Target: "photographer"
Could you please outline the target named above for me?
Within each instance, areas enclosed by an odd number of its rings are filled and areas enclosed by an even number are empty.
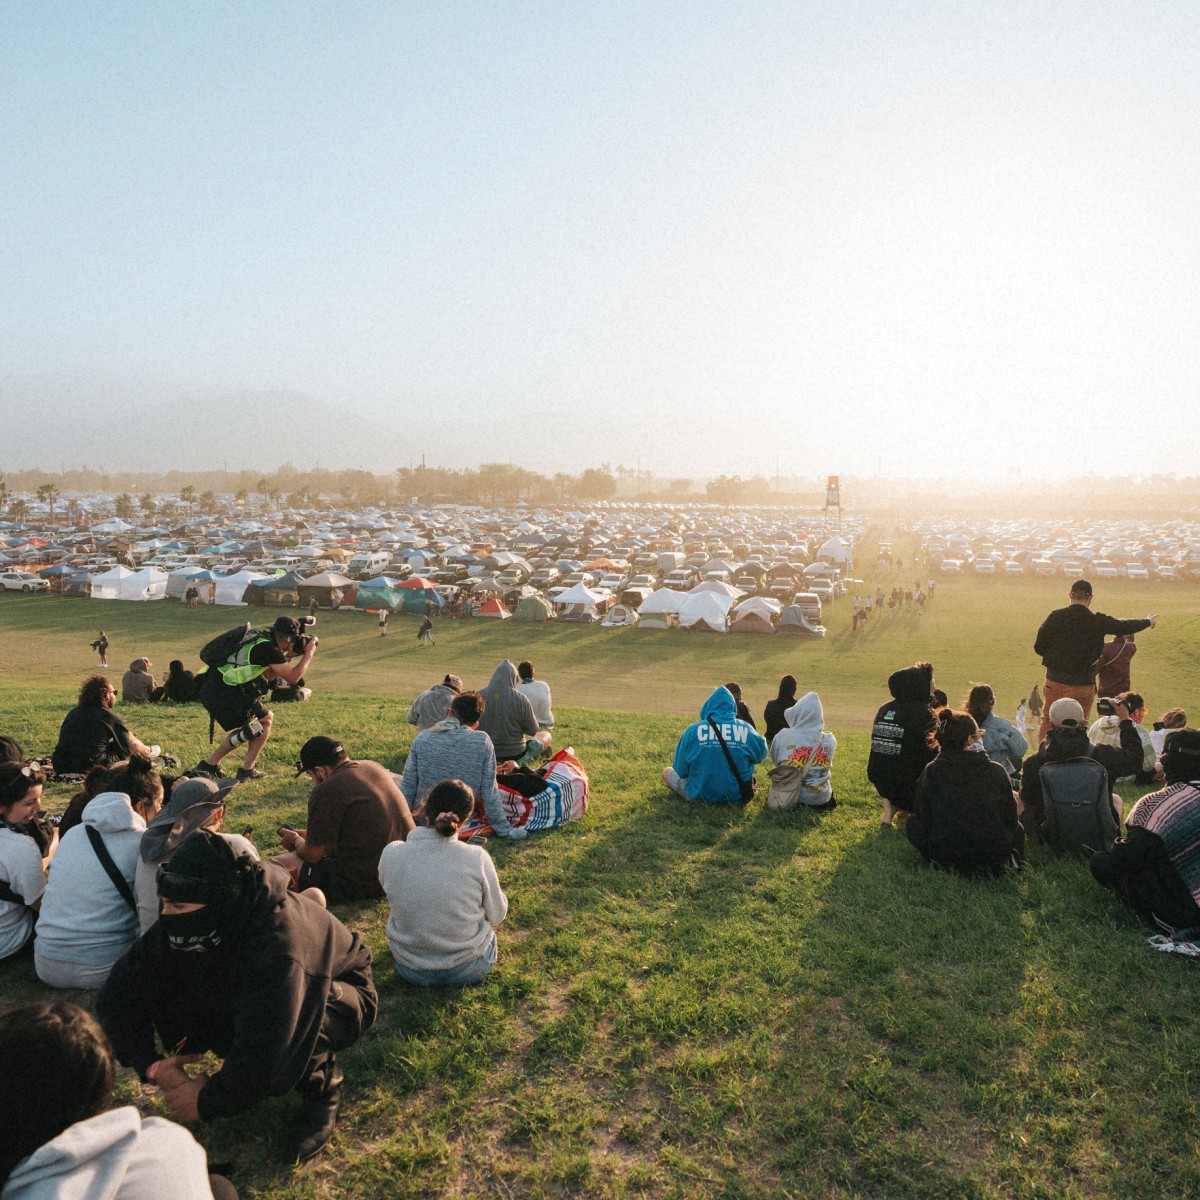
[[[274,715],[261,702],[273,679],[291,685],[299,685],[315,654],[318,640],[315,635],[303,634],[299,619],[280,615],[269,630],[256,631],[240,643],[224,662],[204,671],[199,699],[210,716],[228,734],[218,746],[196,765],[195,771],[216,778],[220,777],[219,763],[235,746],[247,744],[245,759],[235,775],[239,781],[264,778],[264,773],[256,769],[255,763],[271,732]],[[314,622],[314,618],[303,618],[306,626]]]

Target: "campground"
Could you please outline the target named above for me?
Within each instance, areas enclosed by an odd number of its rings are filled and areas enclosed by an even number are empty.
[[[882,832],[865,769],[869,724],[893,669],[927,657],[954,704],[973,680],[992,683],[1004,716],[1042,675],[1031,647],[1038,622],[1066,599],[1061,579],[941,579],[927,613],[878,618],[852,635],[848,603],[827,611],[825,640],[438,620],[432,650],[416,644],[417,618],[394,616],[386,639],[363,613],[321,614],[311,703],[284,707],[262,763],[270,778],[235,790],[229,829],[253,825],[263,853],[277,851],[276,826],[303,820],[307,787],[287,769],[310,734],[336,733],[352,753],[400,769],[414,730],[403,722],[411,697],[450,670],[481,687],[501,658],[531,658],[554,690],[557,745],[572,743],[592,778],[592,808],[581,823],[513,845],[490,843],[510,904],[497,971],[476,989],[410,989],[389,970],[382,905],[350,904],[336,910],[375,950],[382,1017],[345,1057],[349,1102],[330,1151],[295,1173],[276,1160],[295,1101],[287,1098],[199,1132],[215,1160],[234,1160],[243,1196],[280,1198],[450,1196],[737,1197],[1127,1197],[1200,1195],[1200,1147],[1194,1057],[1200,1029],[1195,962],[1151,951],[1136,921],[1093,883],[1084,865],[1033,849],[1023,874],[975,884],[922,868],[900,831]],[[738,680],[756,717],[785,671],[820,693],[839,747],[832,774],[840,806],[828,815],[766,813],[761,797],[742,812],[689,806],[667,794],[659,778],[680,730],[716,683]],[[89,642],[105,627],[114,677],[137,655],[193,666],[202,641],[256,612],[0,595],[0,727],[36,754],[48,752],[82,677],[95,668]],[[1196,719],[1195,646],[1200,638],[1200,594],[1190,584],[1152,590],[1117,579],[1097,586],[1096,609],[1127,617],[1158,611],[1159,629],[1139,636],[1132,677],[1154,715],[1179,703]],[[133,730],[191,765],[207,747],[207,722],[199,707],[126,709]],[[24,1004],[44,995],[28,964],[0,968],[0,1005]],[[44,807],[61,812],[71,789],[49,787]],[[124,1074],[119,1095],[157,1108]]]

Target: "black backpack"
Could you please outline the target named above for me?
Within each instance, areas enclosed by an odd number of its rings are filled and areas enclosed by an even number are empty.
[[[248,622],[221,634],[207,642],[199,651],[199,658],[208,666],[221,666],[234,657],[241,646],[258,635],[258,631],[252,630]]]
[[[1043,796],[1043,820],[1040,830],[1044,839],[1058,853],[1087,854],[1110,849],[1119,832],[1113,813],[1107,772],[1101,764],[1089,757],[1044,763],[1039,770]]]

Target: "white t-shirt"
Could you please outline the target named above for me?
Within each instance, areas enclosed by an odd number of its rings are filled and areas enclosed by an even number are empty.
[[[555,722],[551,706],[551,691],[548,684],[540,680],[535,679],[527,681],[522,681],[517,686],[517,690],[525,695],[529,699],[540,728],[552,728]]]
[[[30,906],[43,895],[46,883],[41,856],[37,845],[31,837],[7,828],[0,828],[0,878]],[[19,951],[29,938],[33,925],[33,916],[28,907],[0,900],[0,959]]]

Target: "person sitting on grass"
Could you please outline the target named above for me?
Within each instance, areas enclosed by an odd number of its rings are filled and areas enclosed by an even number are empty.
[[[914,809],[906,824],[906,836],[928,863],[969,876],[999,875],[1006,866],[1020,867],[1025,839],[1019,823],[1016,801],[1006,769],[986,756],[983,732],[970,714],[941,709],[932,738],[940,753],[924,769],[916,785]]]
[[[238,1194],[228,1180],[208,1174],[206,1152],[185,1128],[159,1117],[143,1117],[133,1105],[111,1108],[116,1067],[111,1045],[93,1015],[71,1002],[39,1002],[0,1016],[0,1109],[5,1115],[5,1135],[0,1141],[0,1195],[5,1200],[42,1200],[51,1196],[95,1200],[145,1200],[167,1196],[177,1200],[236,1200]]]
[[[120,717],[112,711],[116,698],[115,688],[103,674],[86,677],[79,693],[76,707],[69,711],[61,726],[58,742],[51,758],[56,776],[85,774],[94,765],[107,765],[135,754],[153,758],[158,754],[158,747],[148,747],[132,734]]]
[[[509,906],[490,856],[482,847],[458,840],[458,831],[474,810],[475,794],[462,780],[450,779],[438,783],[427,795],[424,815],[427,826],[414,829],[404,841],[394,841],[383,850],[378,867],[379,880],[391,905],[386,932],[398,975],[416,985],[459,985],[479,983],[492,969],[498,956],[495,927],[504,920]]]
[[[917,781],[928,762],[936,755],[936,749],[929,736],[935,728],[933,666],[927,662],[918,662],[914,666],[897,671],[889,677],[888,684],[893,699],[880,708],[875,717],[866,774],[883,801],[882,827],[891,827],[896,816],[911,813]]]
[[[150,669],[153,664],[148,658],[140,657],[131,661],[128,670],[122,675],[121,690],[121,699],[123,704],[152,702],[161,699],[162,689],[155,686],[155,681]]]
[[[1094,878],[1120,898],[1151,926],[1177,931],[1190,930],[1192,938],[1200,937],[1200,730],[1181,729],[1168,733],[1161,760],[1167,783],[1163,789],[1142,797],[1128,813],[1126,838],[1114,842],[1111,850],[1094,854],[1088,863]]]
[[[115,961],[136,941],[139,931],[136,901],[132,892],[141,841],[148,824],[162,807],[163,783],[145,756],[133,756],[121,776],[111,771],[107,781],[108,790],[96,796],[85,808],[81,824],[64,837],[53,862],[43,901],[35,947],[35,969],[40,980],[54,988],[98,988],[104,984]]]
[[[992,688],[985,684],[976,684],[971,687],[964,705],[965,710],[971,715],[982,732],[985,751],[990,759],[1004,768],[1010,778],[1020,770],[1023,759],[1028,750],[1028,742],[1022,733],[1012,723],[994,713],[995,699]]]
[[[45,885],[45,872],[58,846],[58,832],[37,821],[45,776],[39,768],[22,762],[0,762],[0,962],[31,951],[35,917],[41,906]]]
[[[795,703],[798,684],[794,675],[786,674],[780,679],[777,697],[767,702],[764,711],[764,736],[769,746],[773,741],[774,737],[783,729],[787,727],[786,712]]]
[[[766,802],[768,807],[783,809],[807,807],[817,811],[827,811],[836,807],[830,776],[832,763],[837,744],[835,736],[824,730],[823,708],[816,692],[808,692],[786,711],[787,726],[777,734],[771,743],[770,752],[773,764],[771,771],[771,785]]]
[[[700,709],[700,720],[686,728],[677,744],[672,764],[662,772],[663,782],[675,793],[685,799],[715,804],[744,804],[743,785],[753,779],[755,765],[765,760],[768,750],[766,741],[754,728],[736,718],[736,701],[726,687],[718,685]]]

